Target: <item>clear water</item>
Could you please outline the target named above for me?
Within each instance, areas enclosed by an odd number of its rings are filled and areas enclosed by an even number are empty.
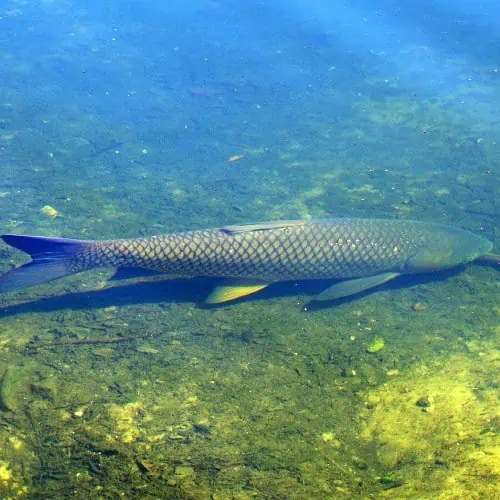
[[[0,11],[0,232],[97,239],[132,237],[245,222],[337,216],[415,219],[451,223],[487,237],[500,249],[499,216],[499,7],[492,1],[319,1],[131,1],[3,0]],[[112,269],[87,273],[0,298],[0,496],[7,498],[214,498],[465,498],[473,490],[478,498],[495,498],[500,474],[498,392],[499,317],[498,268],[477,265],[431,276],[418,276],[345,301],[309,308],[310,297],[327,286],[316,282],[279,284],[245,300],[214,308],[202,304],[214,284],[211,280],[107,282]],[[25,255],[1,245],[0,272],[26,261]]]

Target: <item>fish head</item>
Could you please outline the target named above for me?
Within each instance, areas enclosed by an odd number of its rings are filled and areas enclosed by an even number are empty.
[[[417,272],[426,272],[437,271],[451,268],[470,263],[491,251],[493,245],[489,240],[484,237],[462,229],[448,226],[437,225],[436,229],[430,232],[427,236],[423,245],[406,261],[404,271],[412,273]]]

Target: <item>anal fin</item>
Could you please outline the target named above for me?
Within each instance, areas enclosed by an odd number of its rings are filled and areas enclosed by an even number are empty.
[[[223,284],[215,288],[206,299],[206,303],[211,304],[217,304],[237,299],[257,292],[267,287],[270,283],[256,280],[234,279],[227,281]]]
[[[314,297],[314,300],[321,301],[325,301],[332,300],[356,294],[364,291],[384,283],[400,275],[400,273],[389,272],[391,273],[385,273],[372,276],[347,280],[335,284]]]

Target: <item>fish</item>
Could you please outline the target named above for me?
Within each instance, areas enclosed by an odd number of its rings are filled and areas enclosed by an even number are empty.
[[[276,282],[302,280],[329,279],[341,280],[314,297],[314,300],[325,301],[350,296],[375,287],[402,275],[440,271],[470,263],[480,258],[499,264],[500,256],[490,253],[493,244],[484,237],[457,227],[436,223],[395,219],[331,218],[330,219],[278,221],[239,225],[230,225],[213,229],[187,231],[158,236],[111,240],[86,240],[7,234],[0,236],[5,243],[30,255],[32,261],[8,272],[0,277],[0,293],[8,293],[95,268],[133,269],[164,274],[167,278],[219,277],[225,280],[210,293],[205,301],[210,304],[218,304],[237,299],[257,292]]]

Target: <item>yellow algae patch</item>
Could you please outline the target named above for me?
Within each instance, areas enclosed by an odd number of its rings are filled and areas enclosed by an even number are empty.
[[[450,190],[447,188],[441,188],[435,191],[436,196],[441,197],[447,196],[450,195]]]
[[[288,199],[286,203],[274,206],[268,213],[268,217],[271,219],[276,219],[285,218],[292,212],[297,213],[297,218],[308,220],[311,219],[324,217],[324,211],[313,203],[311,208],[307,205],[325,195],[326,191],[323,186],[317,186],[304,192],[298,197],[294,199]]]
[[[384,348],[385,346],[385,340],[381,337],[375,337],[372,342],[367,346],[366,351],[370,353],[374,353],[378,352]]]
[[[325,443],[327,443],[335,448],[339,448],[341,447],[341,443],[340,442],[337,438],[335,433],[333,432],[323,432],[320,437],[321,441]]]
[[[112,204],[106,204],[108,205],[104,205],[101,209],[101,213],[102,217],[109,219],[117,219],[121,218],[126,215],[128,215],[126,212],[122,211],[116,206]]]
[[[365,403],[376,399],[377,405],[369,404],[362,412],[361,438],[376,448],[379,461],[389,470],[405,470],[404,476],[413,479],[405,481],[394,497],[389,492],[383,497],[397,498],[409,498],[416,488],[426,499],[425,492],[429,489],[430,498],[442,499],[463,498],[492,498],[500,472],[500,437],[498,433],[498,423],[500,419],[500,407],[498,403],[498,394],[494,386],[497,371],[495,356],[484,356],[479,364],[474,356],[457,355],[433,366],[421,366],[395,379],[389,379],[386,384],[364,395]],[[485,344],[482,349],[487,353],[495,352],[495,346]],[[471,491],[477,492],[477,496],[469,496]]]
[[[321,434],[321,440],[325,442],[330,442],[334,440],[335,438],[335,433],[331,432],[325,432]]]
[[[306,191],[302,194],[302,198],[305,200],[311,200],[322,196],[325,195],[325,188],[320,186],[318,186]]]
[[[0,481],[3,482],[8,482],[12,477],[12,472],[10,468],[8,463],[3,461],[0,461]]]
[[[176,182],[171,181],[166,183],[169,192],[173,199],[177,201],[181,201],[185,199],[187,195],[187,193],[178,186]]]
[[[20,451],[24,449],[24,443],[19,438],[15,436],[11,436],[10,438],[9,436],[9,441],[12,446],[15,450]]]
[[[413,211],[413,208],[408,205],[400,204],[392,204],[391,207],[395,210],[402,212],[409,212]]]
[[[379,193],[379,189],[378,191],[372,184],[365,184],[357,188],[353,188],[348,191],[354,193],[367,194],[375,194]]]
[[[195,395],[189,395],[184,401],[182,405],[184,407],[192,407],[197,405],[199,401],[197,396]]]
[[[46,205],[40,209],[40,212],[45,215],[51,218],[54,218],[61,217],[60,213],[54,208],[53,207],[49,205]]]
[[[0,493],[2,499],[9,499],[18,498],[26,496],[30,489],[15,478],[8,462],[4,461],[0,461]]]
[[[115,431],[119,436],[120,441],[126,444],[129,444],[133,442],[140,436],[141,432],[138,421],[140,410],[142,409],[142,405],[138,402],[134,402],[123,405],[111,404],[109,411],[111,418],[115,424]]]

